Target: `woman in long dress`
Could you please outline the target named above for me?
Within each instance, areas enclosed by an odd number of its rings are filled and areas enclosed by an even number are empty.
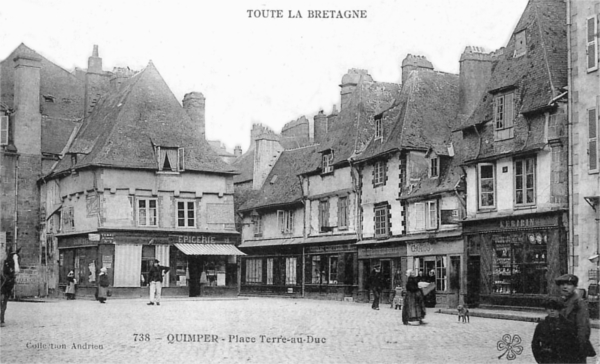
[[[72,270],[68,273],[67,278],[67,284],[66,288],[65,293],[67,300],[71,300],[75,299],[75,286],[76,282],[74,276],[74,271]]]
[[[422,291],[418,286],[417,278],[413,270],[408,270],[407,273],[408,278],[406,286],[406,294],[402,311],[402,318],[403,324],[420,325],[425,315],[425,310]]]
[[[108,291],[109,281],[107,274],[107,268],[103,267],[102,266],[98,279],[98,283],[97,298],[100,303],[105,303],[107,296]]]

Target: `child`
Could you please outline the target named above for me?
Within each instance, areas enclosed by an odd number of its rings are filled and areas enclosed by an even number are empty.
[[[392,308],[397,309],[402,309],[403,301],[404,290],[399,284],[395,289],[395,293],[392,302]]]
[[[74,271],[72,270],[68,273],[67,278],[67,286],[65,292],[65,293],[67,300],[74,300],[75,298],[75,288],[76,280],[74,276]]]
[[[544,307],[548,316],[536,326],[532,342],[532,351],[537,363],[576,363],[579,356],[579,346],[576,329],[575,325],[559,314],[560,310],[564,308],[564,304],[559,297],[550,297],[544,303]]]

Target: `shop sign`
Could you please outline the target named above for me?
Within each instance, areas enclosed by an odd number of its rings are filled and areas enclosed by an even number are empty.
[[[89,241],[95,242],[99,242],[100,240],[100,234],[88,234],[88,237]]]
[[[306,253],[321,253],[338,252],[342,252],[349,251],[353,250],[355,246],[352,244],[341,244],[339,245],[333,245],[321,246],[307,247],[306,249]]]
[[[397,247],[379,247],[375,248],[367,249],[359,251],[361,252],[360,257],[365,257],[386,256],[398,256],[402,255],[401,250]]]
[[[431,252],[432,250],[432,245],[429,243],[413,243],[415,244],[410,244],[410,249],[412,253],[422,253]]]
[[[203,244],[213,244],[217,243],[215,236],[200,235],[196,236],[188,235],[175,235],[170,237],[176,241],[173,242],[178,243],[182,243]]]
[[[101,235],[101,239],[102,243],[109,244],[114,244],[114,234],[112,233],[102,233]]]
[[[511,219],[504,219],[499,221],[499,224],[500,228],[504,228],[525,227],[529,227],[538,226],[539,224],[537,220],[538,219],[530,218],[524,218],[516,219],[518,218],[515,218]]]

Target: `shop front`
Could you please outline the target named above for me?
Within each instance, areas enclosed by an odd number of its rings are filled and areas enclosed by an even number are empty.
[[[57,235],[60,255],[60,286],[65,287],[67,273],[73,269],[77,283],[77,296],[93,296],[96,288],[98,275],[102,267],[106,267],[110,285],[115,296],[132,297],[145,297],[148,293],[148,274],[155,259],[159,260],[159,264],[170,268],[163,280],[163,296],[232,295],[236,295],[238,291],[237,277],[238,273],[237,255],[244,255],[233,245],[237,238],[237,233],[217,233],[207,234],[195,233],[179,234],[163,231],[137,231],[103,230],[95,233],[64,235]]]
[[[466,222],[463,227],[467,246],[467,273],[469,280],[467,303],[471,305],[483,304],[498,305],[540,307],[545,296],[549,294],[559,294],[553,279],[567,272],[567,232],[563,222],[563,212],[545,213]]]
[[[380,266],[384,286],[381,297],[381,303],[389,304],[393,298],[393,294],[397,286],[406,287],[407,252],[407,248],[405,243],[397,238],[392,238],[387,240],[366,240],[357,243],[358,249],[358,270],[359,278],[358,285],[359,289],[358,294],[360,302],[368,302],[372,299],[368,286],[369,275],[373,267]]]

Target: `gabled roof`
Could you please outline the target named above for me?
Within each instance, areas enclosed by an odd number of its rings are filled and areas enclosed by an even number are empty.
[[[284,150],[270,172],[263,185],[260,192],[252,194],[244,204],[240,207],[240,211],[269,207],[289,205],[301,201],[302,197],[302,189],[298,175],[299,171],[305,170],[308,165],[314,164],[315,159],[320,160],[320,156],[317,152],[317,146],[316,145],[290,150]]]
[[[375,140],[371,133],[371,140],[363,153],[358,156],[357,160],[365,160],[396,150],[410,149],[427,151],[431,149],[440,155],[448,155],[447,149],[450,144],[451,132],[456,123],[458,111],[458,75],[451,74],[428,70],[420,70],[412,72],[404,84],[400,95],[388,110],[384,111],[382,121],[384,138]]]
[[[76,165],[72,167],[69,158],[63,159],[54,171],[59,172],[67,169],[94,166],[137,169],[157,169],[155,146],[185,148],[185,171],[198,171],[220,173],[232,173],[234,169],[221,160],[206,141],[200,136],[191,119],[176,99],[151,61],[146,68],[123,83],[119,92],[114,92],[103,96],[90,116],[85,119],[84,123],[68,151],[80,155]]]
[[[492,107],[493,93],[510,88],[518,88],[521,96],[516,109],[517,113],[526,113],[545,108],[553,98],[557,96],[561,89],[567,85],[567,51],[566,18],[566,3],[561,0],[530,0],[519,21],[504,51],[494,69],[485,94],[470,118],[466,119],[460,129],[490,121],[493,117]],[[526,31],[526,54],[515,59],[516,34],[522,31]]]

